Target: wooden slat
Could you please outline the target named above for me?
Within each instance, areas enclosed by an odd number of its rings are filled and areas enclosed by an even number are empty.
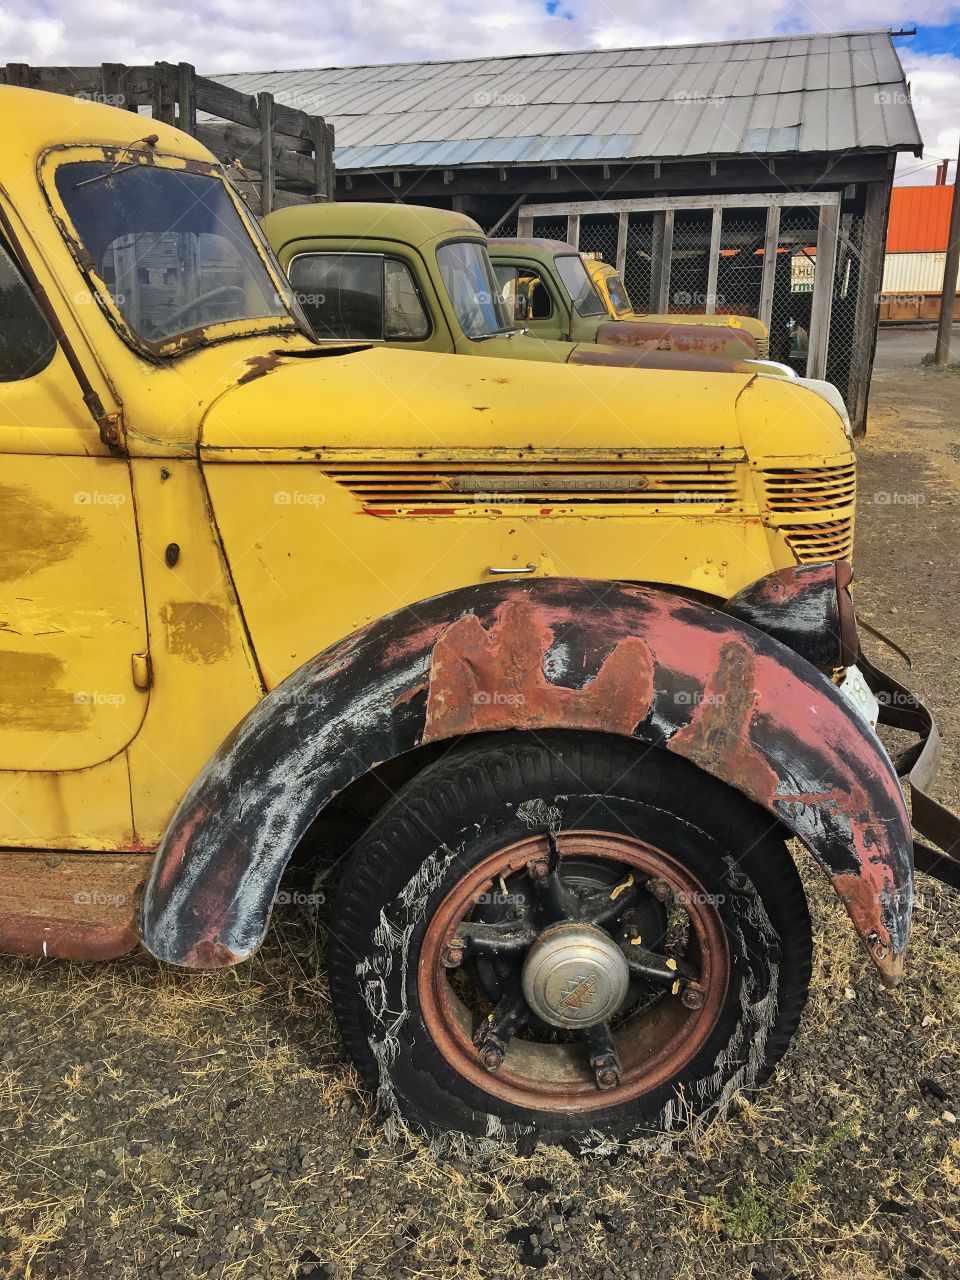
[[[210,114],[253,129],[258,129],[259,123],[256,98],[202,76],[196,75],[194,83],[198,111]]]
[[[226,164],[238,158],[247,169],[261,170],[260,132],[235,125],[197,124],[195,136],[220,160]],[[313,190],[315,179],[315,169],[312,157],[284,150],[275,145],[273,149],[275,177],[293,183]]]
[[[180,62],[177,69],[177,76],[178,128],[194,136],[196,130],[197,116],[197,110],[195,84],[195,72],[193,66],[188,63]]]
[[[274,207],[274,197],[276,188],[274,142],[274,97],[268,92],[261,92],[258,96],[258,108],[260,132],[261,203],[264,215],[270,213]]]

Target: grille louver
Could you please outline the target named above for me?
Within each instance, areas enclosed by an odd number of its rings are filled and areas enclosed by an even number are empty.
[[[440,508],[508,505],[512,508],[604,504],[649,506],[692,503],[723,507],[739,500],[735,462],[621,462],[607,458],[569,462],[537,461],[536,465],[509,464],[476,457],[448,465],[434,463],[353,462],[334,465],[322,463],[324,473],[348,489],[369,508],[389,507]]]
[[[804,563],[843,559],[850,559],[852,553],[853,535],[853,517],[845,518],[814,524],[780,526],[782,532],[800,562]]]
[[[800,512],[831,511],[854,503],[856,488],[856,466],[852,461],[843,465],[817,468],[785,468],[764,470],[762,475],[768,509],[772,512]]]

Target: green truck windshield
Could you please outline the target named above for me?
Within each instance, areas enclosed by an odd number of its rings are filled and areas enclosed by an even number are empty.
[[[471,339],[479,339],[513,331],[514,327],[505,304],[501,296],[485,246],[473,241],[457,241],[438,246],[436,256],[442,279],[464,333]]]
[[[95,270],[131,329],[148,343],[159,344],[207,326],[249,320],[277,320],[295,324],[286,300],[282,297],[251,239],[250,232],[220,178],[183,170],[138,164],[113,165],[99,160],[63,164],[56,172],[56,187]]]
[[[602,316],[606,314],[606,308],[592,281],[586,268],[578,254],[558,255],[555,259],[556,268],[577,312],[584,317]]]

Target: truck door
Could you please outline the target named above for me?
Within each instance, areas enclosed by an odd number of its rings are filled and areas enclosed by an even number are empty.
[[[43,772],[81,769],[115,756],[135,736],[143,719],[148,695],[133,684],[133,656],[146,654],[147,638],[137,528],[127,460],[110,455],[82,401],[79,387],[7,244],[0,238],[0,769]]]
[[[533,263],[523,263],[512,261],[495,261],[494,269],[505,300],[512,301],[516,324],[536,337],[547,340],[565,339],[569,337],[569,316],[568,311],[553,282]]]

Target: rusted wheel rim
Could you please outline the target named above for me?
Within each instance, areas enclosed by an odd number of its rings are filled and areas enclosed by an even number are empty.
[[[561,880],[565,861],[588,859],[635,877],[637,884],[653,882],[687,915],[685,960],[697,969],[700,1007],[690,1009],[676,995],[666,992],[613,1030],[620,1067],[619,1082],[613,1088],[599,1088],[582,1044],[540,1041],[532,1030],[523,1038],[512,1038],[498,1070],[485,1069],[474,1038],[484,1023],[483,1013],[467,1005],[455,986],[449,961],[458,930],[491,887],[526,874],[529,864],[548,856],[548,836],[538,835],[519,841],[485,858],[450,890],[430,921],[421,947],[418,969],[418,998],[431,1038],[447,1062],[474,1085],[505,1101],[537,1110],[607,1109],[641,1096],[675,1077],[699,1052],[715,1026],[723,1006],[729,982],[730,962],[726,933],[718,908],[697,878],[678,860],[639,839],[600,831],[576,830],[559,834],[556,844]]]

